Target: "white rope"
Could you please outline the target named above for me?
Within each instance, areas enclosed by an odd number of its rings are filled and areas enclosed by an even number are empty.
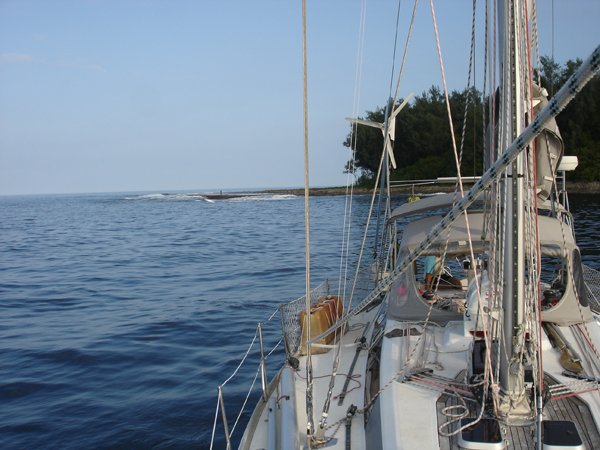
[[[256,372],[254,379],[250,388],[247,394],[243,404],[239,412],[233,427],[230,433],[230,437],[232,436],[235,429],[244,410],[247,402],[255,384],[259,373],[260,371],[260,365],[258,369]]]
[[[463,122],[463,126],[461,140],[460,148],[459,165],[461,164],[463,155],[464,145],[466,133],[468,112],[470,100],[470,88],[472,69],[474,52],[475,40],[475,30],[476,8],[476,0],[473,0],[473,7],[471,40],[471,44],[469,65],[467,87],[467,93],[465,103]],[[473,176],[477,175],[474,172]]]
[[[348,304],[348,311],[350,310],[352,303],[354,295],[356,285],[364,251],[370,225],[372,213],[373,213],[374,202],[376,197],[376,189],[373,190],[369,212],[367,218],[367,222],[365,226],[365,230],[363,234],[363,238],[359,254],[356,268],[351,292],[350,296],[350,300]],[[379,184],[385,153],[387,151],[384,146],[384,151],[382,154],[378,171],[375,183],[375,187]],[[313,342],[319,339],[312,339]]]
[[[419,0],[415,0],[415,4],[413,10],[411,21],[407,37],[403,58],[399,75],[393,103],[395,105],[398,98],[398,95],[406,58],[409,45],[411,36],[418,3]]]
[[[446,407],[441,410],[442,414],[451,419],[440,426],[439,425],[438,432],[439,434],[446,437],[450,437],[456,435],[464,429],[473,425],[481,419],[479,418],[474,422],[470,422],[469,424],[462,427],[452,432],[446,432],[442,430],[461,420],[469,415],[469,409],[466,404],[465,400],[461,396],[456,393],[454,386],[450,385],[450,386],[462,403],[462,405],[454,405]],[[462,409],[462,412],[456,413],[449,412],[454,409]],[[483,406],[480,410],[484,410]]]
[[[310,235],[309,200],[309,175],[308,130],[307,69],[307,45],[306,22],[306,0],[302,0],[302,7],[303,47],[303,80],[304,114],[304,170],[305,192],[305,237],[306,247],[305,251],[306,267],[306,317],[310,317],[310,311],[311,307],[310,298]],[[307,421],[306,432],[308,449],[310,450],[313,431],[313,372],[312,361],[311,348],[310,344],[307,348],[306,379],[306,407]],[[306,323],[307,336],[311,336],[311,320],[307,320]]]
[[[218,416],[219,409],[220,403],[220,399],[218,396],[216,409],[215,416],[213,426],[211,439],[210,450],[212,450],[215,436],[216,427]]]
[[[448,116],[457,171],[457,184],[463,197],[464,197],[464,192],[461,173],[461,164],[466,126],[469,98],[469,94],[467,94],[463,124],[463,132],[461,144],[460,157],[458,153],[454,132],[452,117],[441,50],[434,8],[433,4],[433,0],[430,0],[431,9],[440,65],[442,76]],[[475,257],[467,211],[465,209],[464,214],[471,259],[475,263]],[[475,19],[475,1],[473,7],[471,54],[471,58],[469,66],[469,85],[471,75],[474,41]],[[482,321],[486,348],[491,348],[491,339],[486,321]],[[486,351],[485,358],[485,372],[487,380],[491,373],[492,365],[490,354]],[[475,277],[475,281],[479,311],[483,311],[483,305],[478,277]],[[450,227],[448,230],[442,260],[444,262],[450,235]],[[440,278],[438,278],[435,288],[437,290],[439,284]],[[454,206],[456,200],[456,191],[453,203]]]
[[[538,36],[537,17],[537,6],[536,2],[532,2],[532,40],[534,41],[535,49],[535,53],[537,65],[537,83],[541,88],[541,72],[540,57]]]
[[[598,377],[600,373],[600,369],[599,362],[590,351],[589,347],[585,341],[583,334],[577,327],[572,325],[570,328],[573,335],[583,353],[583,357],[589,368],[590,372],[586,371],[586,373],[593,375],[594,377]]]
[[[350,147],[351,157],[351,165],[348,170],[342,239],[342,246],[340,258],[340,275],[338,285],[338,293],[342,299],[342,305],[346,300],[346,292],[347,284],[345,281],[348,274],[352,212],[354,182],[350,187],[350,194],[348,197],[348,187],[350,184],[350,175],[355,173],[356,149],[356,142],[358,130],[358,123],[354,122],[352,127]],[[359,24],[359,43],[357,51],[357,61],[354,96],[353,117],[358,117],[360,94],[360,90],[362,75],[362,62],[364,47],[364,42],[366,15],[366,0],[363,0],[361,7],[361,14]],[[341,349],[332,356],[333,373],[337,373],[341,356]],[[323,408],[323,414],[326,416],[334,381],[332,379],[328,392],[328,396]],[[359,268],[360,264],[358,264],[351,295],[348,304],[351,304]],[[342,327],[339,342],[343,340],[345,331]],[[318,346],[321,344],[312,344]]]
[[[342,292],[341,287],[342,280],[346,279],[348,273],[349,253],[354,183],[350,183],[350,177],[354,175],[354,181],[356,181],[356,142],[358,131],[358,123],[354,122],[352,125],[349,150],[350,154],[350,165],[347,175],[345,204],[342,246],[340,260],[340,278],[338,287],[338,291],[342,296],[344,304],[346,299],[346,283]],[[366,0],[363,0],[359,25],[359,43],[357,51],[357,62],[355,84],[353,106],[353,117],[358,117],[360,98],[360,91],[362,75],[365,27],[366,17]]]
[[[265,323],[269,322],[279,311],[279,309],[275,309],[275,310],[272,314],[266,321]]]
[[[274,347],[267,355],[265,358],[265,359],[273,353],[279,346],[283,341],[283,338],[279,340],[279,341]]]
[[[370,219],[372,214],[376,193],[376,189],[374,189],[372,197],[371,204],[360,251],[352,288],[350,296],[350,301],[348,304],[348,310],[350,310],[352,303],[357,279],[360,268],[362,257],[370,223]],[[392,103],[395,105],[398,95],[401,80],[404,68],[407,53],[415,17],[418,0],[416,0],[410,25],[402,63],[399,75],[398,82],[394,99]],[[384,138],[384,143],[382,156],[376,179],[375,186],[379,185],[383,163],[387,149],[387,141],[390,137],[388,132]],[[355,130],[357,130],[357,124],[355,124]]]
[[[489,259],[488,272],[489,288],[487,294],[487,301],[491,308],[498,309],[503,292],[499,267],[502,267],[502,260],[503,256],[502,249],[498,244],[503,237],[503,228],[501,223],[498,219],[500,215],[500,195],[499,182],[495,179],[491,185],[491,193],[489,197],[489,215],[486,223],[485,233],[489,238]],[[482,95],[486,95],[486,84],[489,77],[489,119],[490,143],[488,151],[489,165],[495,164],[497,157],[497,145],[495,137],[496,129],[496,114],[495,107],[496,97],[494,91],[496,72],[496,5],[494,0],[491,18],[489,12],[489,2],[486,2],[485,19],[485,45],[484,68],[484,81]],[[489,379],[489,385],[491,389],[492,397],[495,409],[498,410],[498,391],[496,381],[499,373],[489,370],[486,363],[485,370]],[[492,320],[491,316],[482,317],[480,309],[477,319],[489,325],[491,337],[497,338],[500,324]],[[490,64],[488,66],[488,51],[491,47],[493,53]],[[483,147],[486,148],[486,133],[483,133]],[[482,123],[486,123],[486,115],[484,106]],[[499,357],[499,346],[497,346],[496,361]],[[493,23],[493,27],[489,28],[490,19]],[[485,157],[483,163],[484,170],[486,169]]]
[[[532,150],[528,155],[529,171],[525,172],[528,177],[528,188],[526,192],[528,199],[529,232],[526,236],[530,240],[528,248],[529,252],[529,281],[527,285],[530,289],[529,297],[531,301],[526,303],[527,313],[531,320],[530,336],[535,337],[531,341],[531,349],[533,353],[531,357],[535,382],[539,389],[538,393],[542,392],[544,384],[542,350],[538,348],[542,338],[541,309],[541,255],[539,235],[537,184],[537,167],[536,144],[534,139],[532,146]],[[528,88],[527,97],[530,101],[530,117],[534,116],[533,103],[533,81],[531,47],[530,38],[531,34],[537,49],[537,30],[535,6],[533,4],[532,18],[533,34],[529,32],[529,13],[528,6],[525,2],[523,6],[524,25],[527,38],[526,55],[526,61],[527,73],[523,75],[526,79],[524,85]],[[535,395],[534,399],[537,407],[544,405],[537,405],[539,395]]]
[[[430,0],[431,11],[436,39],[437,48],[442,76],[444,90],[451,134],[454,153],[457,164],[457,177],[461,193],[464,193],[458,155],[455,136],[449,99],[446,80],[442,57],[435,14],[433,3],[433,0]]]
[[[221,387],[224,387],[237,373],[243,364],[250,352],[250,351],[254,344],[258,335],[258,328],[255,333],[254,337],[247,351],[242,360],[234,372],[225,382],[221,384]]]

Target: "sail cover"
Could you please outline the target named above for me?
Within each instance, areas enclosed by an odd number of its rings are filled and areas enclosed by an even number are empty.
[[[551,194],[554,182],[554,177],[563,155],[564,149],[564,145],[555,119],[552,119],[535,139],[536,163],[536,173],[537,195],[540,200],[546,200]],[[547,94],[546,90],[539,87],[534,83],[533,85],[534,105],[534,115],[538,115],[541,110],[548,104]]]

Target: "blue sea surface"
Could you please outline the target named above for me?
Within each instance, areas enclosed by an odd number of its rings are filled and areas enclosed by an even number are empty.
[[[255,335],[257,323],[265,321],[281,304],[304,294],[305,270],[304,235],[304,198],[282,195],[259,195],[215,201],[198,194],[130,194],[126,193],[0,197],[0,449],[209,449],[217,405],[217,387],[233,373]],[[311,199],[311,266],[313,283],[339,276],[344,211],[350,208],[344,197],[316,197]],[[586,264],[600,270],[600,195],[571,195],[578,242]],[[223,388],[230,432],[256,373],[259,351],[255,344],[244,369]],[[350,226],[351,239],[360,241],[371,197],[355,197],[352,205],[354,220]],[[259,379],[232,434],[235,448],[260,393]],[[265,348],[270,349],[281,339],[278,314],[264,327]],[[268,371],[271,378],[284,360],[281,346],[268,358]],[[221,417],[218,413],[214,448],[225,448]],[[392,206],[402,203],[407,196],[397,196]]]

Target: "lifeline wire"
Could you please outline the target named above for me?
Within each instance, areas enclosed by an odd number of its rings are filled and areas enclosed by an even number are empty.
[[[220,398],[218,398],[214,421],[213,426],[211,439],[210,450],[212,450],[213,446],[216,428],[220,403]]]
[[[249,346],[249,347],[244,356],[232,375],[223,383],[220,386],[221,388],[225,386],[237,373],[241,367],[248,356],[258,335],[258,327],[253,339]],[[215,435],[216,427],[217,420],[220,403],[220,398],[218,398],[211,439],[211,444],[210,449],[212,449],[213,444]],[[238,416],[238,417],[230,434],[232,434],[234,429],[237,424],[245,406],[256,380],[256,375],[254,380]],[[282,338],[269,353],[267,357],[271,355],[281,343],[283,340]],[[279,311],[277,308],[273,313],[267,320],[265,323],[270,321]]]

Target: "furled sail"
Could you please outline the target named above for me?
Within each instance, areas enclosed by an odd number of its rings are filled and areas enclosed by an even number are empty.
[[[562,158],[564,150],[564,145],[555,119],[554,118],[546,124],[541,132],[535,139],[536,163],[536,189],[538,198],[543,201],[549,197],[552,191],[554,176]],[[534,115],[537,116],[542,109],[548,104],[547,91],[533,83],[533,87]]]

